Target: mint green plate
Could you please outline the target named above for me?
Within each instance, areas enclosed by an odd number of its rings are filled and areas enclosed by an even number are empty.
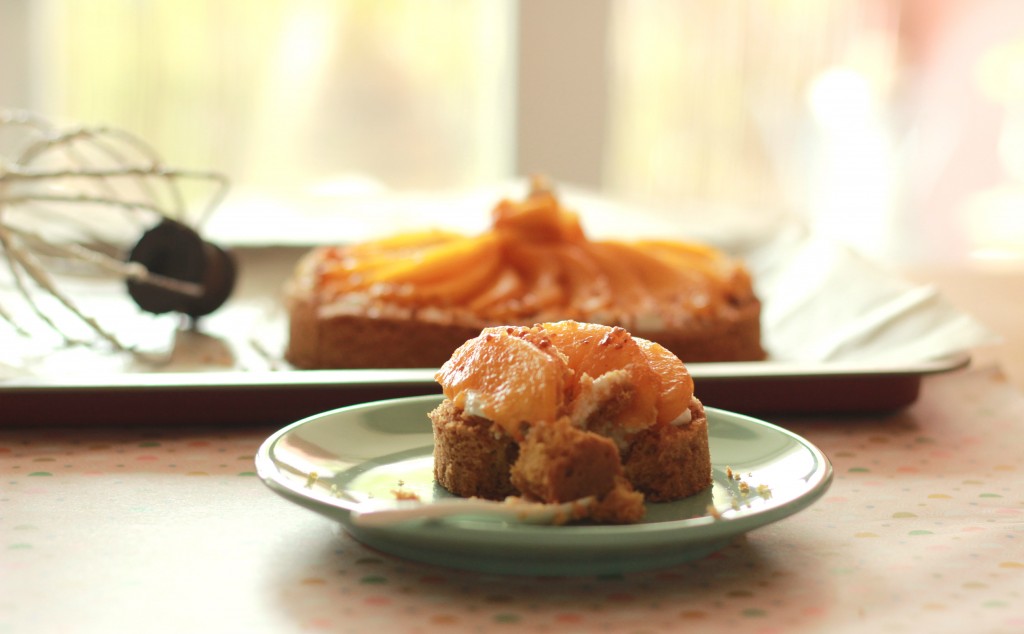
[[[821,451],[800,436],[771,424],[743,415],[707,407],[714,485],[698,495],[671,503],[648,503],[645,521],[630,525],[529,525],[482,517],[461,517],[369,528],[358,525],[338,501],[343,496],[352,499],[394,499],[396,490],[414,494],[426,502],[451,496],[432,481],[432,430],[427,414],[442,398],[433,395],[374,402],[341,408],[306,418],[277,431],[263,443],[256,457],[257,472],[270,489],[292,501],[339,521],[352,536],[369,547],[403,558],[436,565],[496,574],[563,575],[590,575],[624,573],[670,566],[712,554],[744,533],[792,515],[818,500],[831,484],[832,467]]]

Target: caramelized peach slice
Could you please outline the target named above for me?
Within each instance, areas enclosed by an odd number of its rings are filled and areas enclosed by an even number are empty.
[[[520,439],[522,424],[556,420],[560,416],[572,374],[562,358],[545,338],[525,328],[496,327],[484,329],[480,335],[460,346],[435,375],[446,397],[469,414],[489,419],[514,438]]]
[[[723,285],[700,270],[673,262],[671,257],[653,248],[646,250],[639,247],[619,243],[608,242],[592,244],[592,251],[604,261],[606,267],[619,267],[610,271],[632,283],[631,290],[635,296],[631,303],[642,308],[648,306],[656,308],[666,302],[677,305],[686,305],[691,312],[699,313],[711,310],[721,295]],[[622,304],[621,296],[617,294],[620,304]]]
[[[561,282],[565,289],[565,304],[568,309],[576,308],[583,314],[608,307],[612,300],[612,290],[606,274],[595,262],[582,245],[567,244],[556,252]]]
[[[428,249],[464,239],[459,234],[436,230],[400,234],[392,237],[330,249],[328,257],[323,258],[321,277],[324,282],[339,290],[364,286],[367,277],[380,270],[394,266],[395,262],[411,257]]]
[[[723,254],[713,247],[703,244],[682,242],[666,240],[643,240],[636,243],[637,247],[646,250],[651,249],[673,255],[678,258],[685,258],[692,266],[698,266],[702,263],[707,265],[715,261],[723,259]]]
[[[561,207],[558,201],[552,193],[543,191],[534,193],[524,201],[518,203],[507,200],[501,201],[492,211],[492,222],[494,231],[504,233],[515,240],[526,240],[534,242],[548,242],[583,241],[585,237],[577,215]]]
[[[695,244],[660,241],[646,241],[637,243],[637,247],[657,254],[686,274],[687,283],[679,287],[689,289],[692,295],[702,292],[708,301],[713,302],[729,301],[729,298],[750,298],[752,294],[752,286],[749,273],[743,266],[711,247]]]
[[[483,288],[473,297],[469,300],[467,305],[470,310],[480,314],[495,317],[501,315],[514,300],[522,295],[524,286],[522,278],[515,269],[502,265],[500,272],[487,287]]]
[[[617,422],[626,430],[636,430],[646,428],[655,422],[657,405],[662,387],[659,378],[649,365],[647,357],[628,332],[624,328],[568,321],[541,324],[544,331],[558,350],[567,357],[568,366],[576,373],[576,382],[584,374],[596,379],[609,372],[618,371],[626,372],[634,389],[630,404],[621,411]]]
[[[503,251],[507,264],[515,270],[523,282],[522,291],[519,299],[522,311],[526,313],[536,313],[550,308],[565,306],[565,295],[563,287],[559,282],[559,271],[558,260],[553,249],[524,242],[510,242],[506,241],[503,246]]]
[[[688,408],[694,392],[694,386],[692,378],[684,364],[678,357],[659,344],[641,338],[633,337],[646,358],[649,366],[657,375],[660,385],[657,403],[658,413],[657,420],[659,424],[667,424],[674,420]]]
[[[682,286],[686,280],[687,276],[684,269],[675,265],[661,257],[655,252],[623,243],[610,241],[601,244],[601,248],[605,251],[605,257],[611,259],[619,267],[630,271],[638,282],[640,286],[656,296],[665,296],[677,292]]]
[[[676,270],[688,272],[695,276],[707,276],[713,279],[721,280],[730,276],[734,265],[732,261],[726,258],[719,252],[710,247],[692,244],[665,241],[650,240],[635,243],[634,248],[655,255],[670,265]]]
[[[608,247],[607,243],[593,242],[585,245],[588,256],[592,258],[598,269],[602,271],[604,281],[615,304],[621,306],[640,307],[645,298],[642,281],[629,267],[623,267],[614,249]]]
[[[434,282],[462,275],[468,270],[478,266],[489,258],[495,257],[499,244],[498,238],[492,234],[484,234],[478,237],[444,242],[416,252],[403,259],[395,261],[390,265],[372,272],[367,279],[368,283],[412,284]]]
[[[396,300],[421,304],[442,305],[462,305],[492,286],[500,275],[502,268],[500,256],[496,249],[481,251],[479,258],[474,265],[466,268],[461,274],[442,278],[432,282],[424,282],[418,285],[410,284],[407,292],[397,295]]]
[[[416,250],[465,238],[461,234],[437,229],[432,229],[421,231],[412,231],[388,237],[355,244],[344,248],[355,254],[389,254],[393,257],[405,251]]]

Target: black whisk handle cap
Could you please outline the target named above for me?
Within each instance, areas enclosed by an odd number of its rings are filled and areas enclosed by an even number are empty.
[[[154,314],[177,312],[195,318],[212,313],[225,303],[233,291],[237,276],[237,266],[231,253],[214,244],[203,240],[196,231],[180,222],[166,218],[145,232],[129,253],[128,261],[143,265],[149,273],[166,279],[172,283],[162,284],[146,277],[129,277],[127,281],[128,293],[140,308]],[[188,292],[176,286],[173,282],[183,282],[195,292]]]

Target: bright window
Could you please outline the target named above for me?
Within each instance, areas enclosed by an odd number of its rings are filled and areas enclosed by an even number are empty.
[[[114,125],[141,136],[173,164],[221,171],[238,183],[258,183],[266,188],[289,188],[359,174],[393,188],[431,188],[460,185],[504,176],[510,161],[510,3],[502,2],[387,0],[373,2],[206,0],[89,0],[43,0],[16,7],[3,4],[0,32],[17,30],[19,20],[30,35],[21,76],[31,79],[18,104],[64,124]],[[2,62],[13,70],[21,56]]]
[[[353,189],[381,186],[394,190],[441,190],[494,182],[535,173],[650,205],[674,219],[712,202],[718,215],[729,209],[741,227],[795,215],[873,255],[891,259],[961,260],[979,257],[1024,259],[1020,212],[1024,191],[1021,145],[1024,4],[1014,0],[385,0],[216,0],[37,0],[0,0],[0,107],[24,107],[65,124],[110,124],[137,133],[175,165],[222,171],[238,185],[289,195],[326,183]]]

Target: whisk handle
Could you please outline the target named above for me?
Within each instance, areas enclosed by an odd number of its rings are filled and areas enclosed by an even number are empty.
[[[128,261],[143,265],[151,275],[127,279],[128,293],[140,308],[151,313],[179,312],[194,319],[213,312],[227,300],[233,291],[237,276],[237,265],[231,253],[212,243],[204,241],[195,230],[175,220],[165,218],[152,228],[146,231],[129,253]],[[161,278],[188,283],[193,288],[198,287],[199,292],[187,292],[173,284],[161,283]]]

